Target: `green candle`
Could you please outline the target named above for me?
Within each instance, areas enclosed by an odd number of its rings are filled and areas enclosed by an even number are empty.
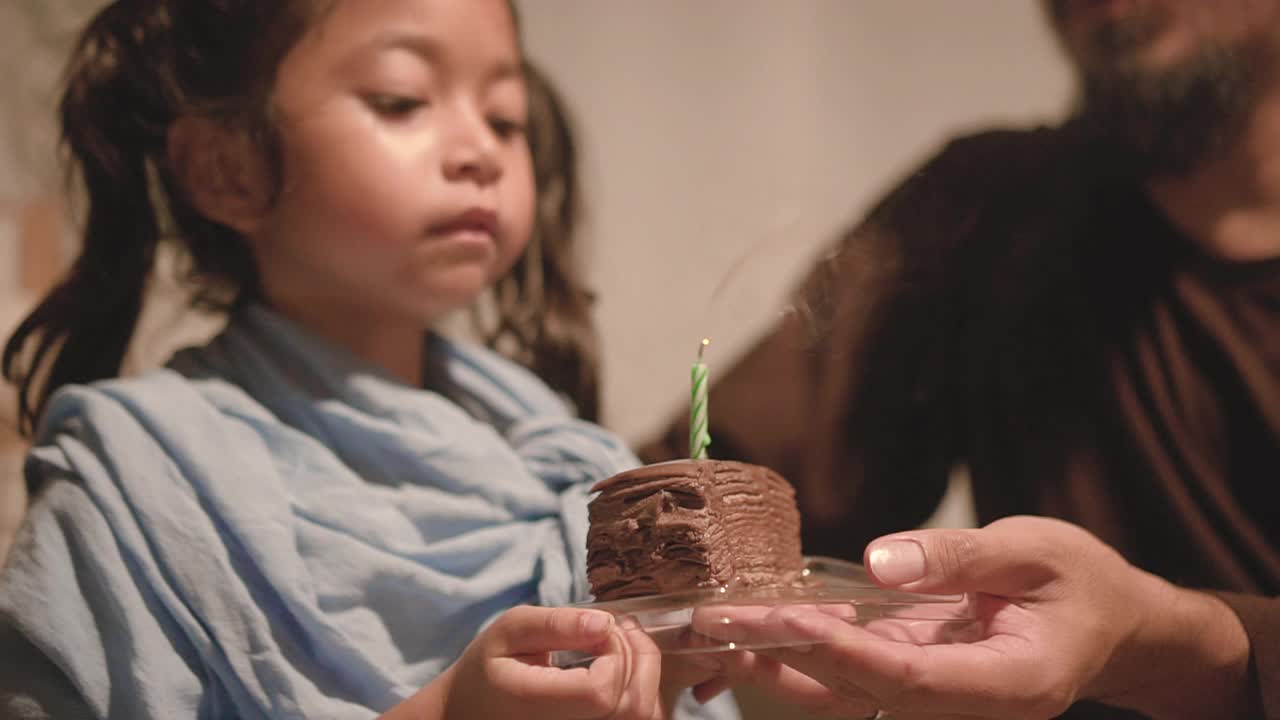
[[[699,347],[697,358],[692,367],[692,383],[690,421],[690,458],[695,459],[707,459],[707,448],[711,442],[708,426],[707,386],[708,368],[702,361],[704,351],[710,343],[709,339],[703,339]]]

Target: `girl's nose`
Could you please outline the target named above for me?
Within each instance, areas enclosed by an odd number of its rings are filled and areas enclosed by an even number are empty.
[[[487,185],[497,181],[501,177],[502,169],[499,157],[498,139],[483,118],[461,118],[450,137],[444,156],[444,172],[446,179],[452,182],[473,182],[480,185]]]

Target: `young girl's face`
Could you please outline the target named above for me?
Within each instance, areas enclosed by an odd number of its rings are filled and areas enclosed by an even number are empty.
[[[505,0],[338,0],[288,53],[278,72],[273,103],[283,151],[283,191],[250,238],[267,299],[280,310],[312,326],[346,326],[329,334],[374,333],[387,326],[420,329],[443,314],[468,304],[512,265],[531,235],[534,192],[530,157],[525,137],[526,94],[514,22]]]

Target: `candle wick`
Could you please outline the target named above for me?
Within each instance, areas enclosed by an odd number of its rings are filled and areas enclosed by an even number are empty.
[[[710,339],[704,338],[701,342],[698,351],[697,357],[699,362],[701,362],[703,358],[704,351],[710,344]]]

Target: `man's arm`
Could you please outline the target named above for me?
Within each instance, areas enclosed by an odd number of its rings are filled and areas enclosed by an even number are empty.
[[[1165,588],[1164,612],[1155,613],[1124,651],[1117,655],[1098,695],[1107,702],[1143,712],[1154,718],[1224,717],[1280,719],[1280,599],[1233,593],[1209,593],[1177,588],[1158,580]],[[1121,687],[1126,689],[1114,694],[1105,687]]]
[[[1120,706],[1138,710],[1158,719],[1198,718],[1202,717],[1263,718],[1258,678],[1251,662],[1251,641],[1241,618],[1225,603],[1214,595],[1170,586],[1166,612],[1153,614],[1152,621],[1117,660],[1125,663],[1123,668],[1117,667],[1107,682],[1129,682],[1132,689],[1118,697],[1102,699]],[[1279,605],[1271,611],[1280,612]]]

